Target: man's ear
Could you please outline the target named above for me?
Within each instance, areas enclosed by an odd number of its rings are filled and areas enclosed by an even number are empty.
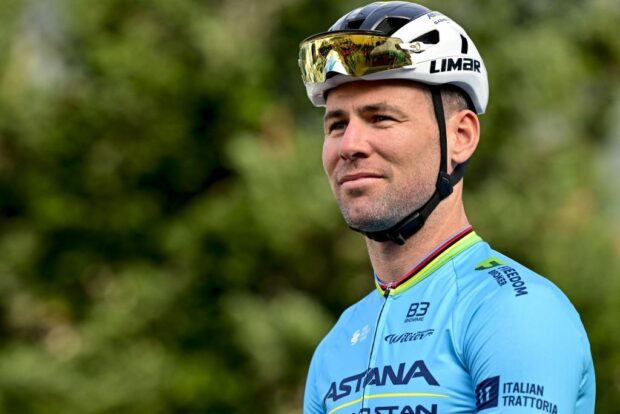
[[[476,114],[470,110],[466,109],[455,112],[450,118],[447,123],[448,133],[449,158],[453,167],[459,164],[466,162],[473,154],[478,145],[480,134],[480,125],[479,120]]]

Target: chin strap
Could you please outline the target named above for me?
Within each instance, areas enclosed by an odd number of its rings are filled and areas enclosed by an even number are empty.
[[[391,241],[399,245],[403,245],[407,239],[420,230],[433,211],[441,201],[452,193],[453,187],[463,178],[465,171],[465,164],[457,165],[451,175],[447,171],[447,148],[446,125],[443,105],[441,96],[440,87],[434,85],[430,87],[435,114],[439,130],[440,148],[441,154],[440,167],[435,192],[423,206],[408,215],[389,229],[371,232],[366,232],[352,227],[350,228],[361,233],[373,240],[381,242]]]

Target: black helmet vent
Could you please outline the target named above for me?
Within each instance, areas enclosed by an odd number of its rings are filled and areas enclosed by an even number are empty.
[[[360,18],[362,19],[351,20],[347,22],[346,28],[349,29],[356,30],[360,28],[365,19],[364,18]]]
[[[397,17],[388,17],[383,20],[376,26],[374,30],[381,32],[386,35],[390,36],[399,29],[409,22],[410,20],[409,18]]]
[[[435,44],[439,43],[439,33],[437,30],[433,30],[411,41],[412,43],[415,42],[419,42],[427,44]]]
[[[463,54],[467,54],[468,50],[468,43],[466,38],[462,35],[460,36],[461,38],[462,43],[461,46],[461,53]]]

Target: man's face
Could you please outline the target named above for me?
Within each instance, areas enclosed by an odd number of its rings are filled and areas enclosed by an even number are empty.
[[[323,149],[323,164],[330,181],[331,187],[345,219],[349,225],[363,231],[383,230],[392,226],[414,210],[422,206],[434,192],[440,156],[438,132],[429,91],[413,82],[401,81],[360,81],[345,84],[331,90],[327,98],[324,124],[325,138]]]

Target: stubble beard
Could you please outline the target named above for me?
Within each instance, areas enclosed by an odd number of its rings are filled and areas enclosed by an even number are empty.
[[[433,192],[433,186],[426,183],[423,185],[418,185],[412,184],[400,189],[389,190],[380,195],[369,198],[368,202],[364,204],[362,208],[356,208],[354,205],[360,202],[348,203],[341,197],[337,198],[337,202],[344,218],[349,227],[365,232],[373,232],[386,230],[394,226],[412,212],[422,207],[431,196]]]

